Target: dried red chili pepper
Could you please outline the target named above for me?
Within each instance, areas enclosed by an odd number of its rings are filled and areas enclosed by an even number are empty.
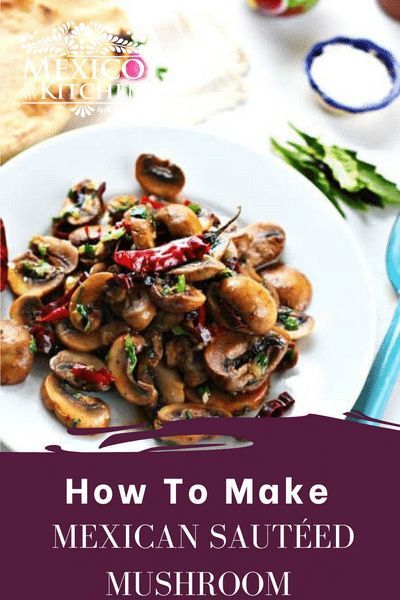
[[[156,273],[162,272],[195,260],[200,260],[204,255],[208,253],[212,245],[221,233],[229,227],[240,215],[241,209],[239,208],[235,216],[218,230],[200,235],[196,235],[172,241],[155,248],[140,250],[124,250],[114,252],[113,258],[116,263],[131,270],[136,278],[144,278],[149,275]]]
[[[150,274],[162,272],[189,262],[195,260],[199,260],[209,251],[211,246],[209,242],[205,241],[202,236],[192,236],[170,242],[153,249],[118,251],[114,253],[113,258],[116,263],[129,269],[133,272],[136,277],[143,278]]]
[[[148,205],[152,207],[153,209],[157,210],[162,208],[167,205],[166,204],[165,202],[158,201],[151,198],[147,196],[143,196],[140,201],[140,204],[144,205]]]
[[[43,307],[40,315],[36,319],[37,322],[53,322],[68,317],[69,313],[69,309],[68,309],[70,300],[73,294],[80,284],[84,282],[90,275],[85,271],[79,278],[71,289],[63,295]]]
[[[114,378],[109,371],[105,368],[95,371],[84,365],[78,364],[72,367],[72,373],[76,378],[85,380],[87,382],[92,384],[109,385],[114,382]]]
[[[294,398],[286,391],[278,396],[278,398],[267,402],[262,408],[257,416],[262,418],[269,417],[279,417],[291,407],[295,402]]]
[[[6,286],[7,280],[7,273],[8,269],[7,265],[8,261],[8,252],[6,240],[5,227],[2,219],[0,217],[0,292],[4,290]]]
[[[37,317],[36,320],[38,322],[48,323],[58,321],[67,318],[69,315],[69,309],[68,304],[54,308],[54,309],[46,314],[47,315]]]

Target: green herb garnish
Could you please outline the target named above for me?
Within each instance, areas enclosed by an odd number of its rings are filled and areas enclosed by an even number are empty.
[[[71,428],[75,428],[76,427],[81,423],[81,419],[77,418],[75,420],[74,418],[71,424]]]
[[[79,218],[80,214],[79,208],[75,207],[71,208],[67,208],[61,212],[61,216],[60,214],[61,219],[64,219],[71,216],[75,218]]]
[[[285,359],[291,362],[295,359],[296,353],[295,349],[293,348],[289,348],[285,354]]]
[[[130,216],[138,218],[145,219],[147,218],[148,214],[146,207],[142,206],[136,206],[134,207],[133,207],[129,214],[130,214]]]
[[[80,255],[82,255],[87,258],[94,259],[96,256],[96,251],[97,245],[93,245],[88,243],[82,244],[84,245],[79,246],[78,251]]]
[[[34,279],[43,279],[50,275],[53,271],[53,267],[45,261],[41,259],[37,262],[29,260],[22,261],[21,265],[24,273],[28,276]]]
[[[37,250],[41,258],[43,258],[45,257],[47,253],[47,249],[48,249],[46,245],[42,243],[39,243],[37,246]]]
[[[289,331],[295,331],[299,329],[299,321],[296,317],[290,316],[293,314],[292,313],[291,309],[286,309],[284,310],[280,310],[278,316],[278,321],[283,324],[284,328]]]
[[[164,67],[157,67],[155,73],[156,73],[156,77],[161,81],[164,81],[164,77],[168,72],[168,68]]]
[[[193,419],[193,415],[187,410],[184,410],[182,413],[182,417],[185,419]]]
[[[263,369],[265,369],[267,367],[269,360],[267,354],[261,353],[260,353],[255,356],[255,363],[261,367]]]
[[[199,204],[193,203],[192,203],[188,205],[188,208],[193,211],[196,215],[198,215],[202,212],[202,208]]]
[[[182,274],[177,277],[177,281],[175,285],[170,286],[172,285],[165,284],[162,288],[161,292],[163,296],[174,294],[184,293],[186,290],[186,285],[185,276]]]
[[[87,305],[79,303],[77,303],[76,308],[76,310],[80,316],[82,320],[82,323],[84,327],[85,331],[87,331],[90,325],[90,322],[89,309]]]
[[[127,335],[125,339],[125,350],[128,360],[128,374],[132,376],[135,368],[137,364],[137,360],[136,347],[131,336]]]
[[[110,230],[105,234],[101,236],[100,240],[101,242],[105,242],[117,240],[121,238],[125,235],[125,230],[124,228],[120,228],[118,229]]]
[[[217,275],[217,279],[224,279],[232,277],[234,274],[232,270],[228,268],[226,268],[218,273]]]
[[[176,289],[176,293],[184,293],[186,288],[185,276],[182,274],[178,276],[178,280],[177,283],[175,287]]]
[[[346,217],[341,203],[358,210],[366,211],[370,205],[382,208],[386,206],[400,206],[400,189],[392,182],[386,179],[378,173],[375,166],[360,160],[354,151],[334,145],[325,145],[320,140],[301,131],[291,125],[292,129],[301,137],[305,145],[290,142],[285,146],[278,143],[275,139],[271,138],[272,151],[305,176],[317,187],[321,190],[343,217]]]
[[[35,353],[37,352],[37,344],[35,339],[32,335],[30,340],[29,347],[29,351],[34,354]]]
[[[176,336],[189,335],[189,333],[182,327],[178,325],[173,327],[172,328],[172,333]]]
[[[209,401],[211,394],[211,390],[209,386],[210,385],[205,384],[203,385],[197,386],[196,390],[199,395],[201,396],[203,403],[207,403]]]

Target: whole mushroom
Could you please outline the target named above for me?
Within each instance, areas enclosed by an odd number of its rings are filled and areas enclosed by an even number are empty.
[[[211,285],[207,296],[210,310],[219,324],[230,329],[237,329],[257,335],[265,334],[275,325],[277,317],[277,306],[274,298],[265,287],[253,279],[243,275],[231,273],[222,280]]]
[[[0,363],[1,385],[14,385],[20,383],[26,379],[32,368],[34,354],[31,348],[31,335],[26,327],[11,320],[2,320],[0,323],[0,349],[1,359]]]
[[[305,311],[308,307],[312,299],[312,286],[310,281],[306,275],[300,271],[281,262],[261,270],[260,274],[264,281],[275,288],[278,294],[281,304],[297,311]]]
[[[164,198],[170,200],[174,199],[181,191],[185,183],[185,177],[182,171],[178,166],[173,164],[168,160],[163,160],[152,154],[143,154],[138,157],[136,163],[135,172],[137,180],[143,189],[149,194],[153,194]]]

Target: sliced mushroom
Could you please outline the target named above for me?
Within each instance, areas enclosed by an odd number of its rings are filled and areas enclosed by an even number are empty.
[[[153,301],[158,307],[165,311],[178,314],[190,312],[199,308],[205,303],[206,299],[205,295],[198,289],[184,283],[185,291],[177,291],[176,284],[167,278],[164,280],[159,280],[152,285],[150,293]]]
[[[135,170],[136,178],[143,189],[149,194],[154,194],[170,200],[176,197],[182,189],[185,183],[185,177],[181,169],[167,160],[163,160],[151,154],[143,154],[138,157]]]
[[[185,399],[184,388],[184,383],[180,375],[177,370],[166,366],[160,363],[154,368],[153,376],[159,395],[159,400],[164,404],[183,403]]]
[[[159,364],[163,357],[164,353],[163,341],[163,337],[162,333],[158,331],[151,328],[147,330],[145,334],[146,345],[143,350],[140,357],[140,366],[144,369],[150,369],[152,370]]]
[[[30,325],[34,323],[37,316],[39,316],[43,307],[43,303],[39,297],[28,294],[24,294],[13,301],[10,308],[10,317],[17,323],[23,325]]]
[[[233,395],[229,393],[210,386],[201,386],[195,389],[185,388],[186,401],[196,403],[205,404],[207,408],[213,408],[226,411],[233,417],[249,415],[260,409],[264,402],[270,386],[268,379],[260,387],[253,391]]]
[[[78,352],[92,352],[98,350],[103,347],[111,344],[117,336],[127,332],[130,328],[127,324],[121,321],[111,321],[91,333],[83,333],[75,329],[67,319],[56,323],[55,328],[56,334],[61,344],[70,350]]]
[[[280,306],[278,313],[277,327],[284,330],[285,332],[293,341],[307,336],[313,331],[315,323],[314,318],[303,312],[293,310],[288,307]]]
[[[102,311],[99,305],[100,300],[104,294],[108,282],[113,278],[113,274],[108,272],[94,274],[84,281],[76,290],[73,294],[69,306],[69,316],[71,323],[75,329],[89,333],[93,332],[100,327],[102,320]]]
[[[150,299],[150,297],[146,289],[140,286],[135,286],[134,288],[128,291],[126,299],[122,306],[121,312],[120,314],[123,320],[131,326],[135,331],[141,331],[147,328],[154,318],[157,312],[156,307]]]
[[[208,377],[205,367],[202,349],[197,349],[188,336],[182,335],[175,337],[167,343],[165,347],[166,361],[168,366],[179,369],[183,376],[185,384],[190,387],[195,387],[205,382]]]
[[[41,258],[66,274],[68,274],[75,270],[78,264],[79,258],[78,251],[69,241],[60,239],[52,236],[34,236],[30,242],[30,247],[33,252]]]
[[[98,382],[90,382],[86,379],[78,375],[74,367],[83,367],[93,372],[105,370],[106,366],[104,362],[93,354],[78,352],[72,352],[68,350],[63,350],[51,358],[49,365],[52,372],[59,378],[65,381],[75,388],[84,390],[107,391],[111,388],[110,383],[104,383],[100,378]]]
[[[288,342],[285,336],[275,332],[271,332],[262,337],[251,336],[233,331],[227,331],[214,339],[206,348],[204,352],[205,363],[210,376],[214,383],[223,390],[233,393],[249,391],[259,388],[275,369],[284,356],[288,347]]]
[[[33,252],[29,251],[24,254],[16,258],[9,264],[8,271],[8,282],[12,291],[17,295],[30,294],[42,297],[54,291],[63,284],[65,277],[64,273],[57,267],[36,256]]]
[[[211,285],[208,294],[208,301],[210,310],[219,324],[229,329],[237,329],[257,335],[265,334],[273,327],[277,318],[277,308],[275,300],[265,287],[251,278],[235,274]]]
[[[130,231],[133,243],[136,249],[141,249],[152,248],[155,244],[156,232],[153,219],[152,209],[143,205],[139,205],[127,211],[124,215],[124,221],[128,230]]]
[[[158,210],[155,218],[157,222],[163,223],[173,238],[179,238],[188,236],[201,234],[203,230],[201,223],[195,212],[185,205],[172,203]]]
[[[99,333],[99,337],[101,342],[103,346],[107,346],[111,345],[118,336],[122,334],[128,333],[130,329],[129,325],[123,321],[119,321],[111,320],[97,330]]]
[[[88,225],[96,221],[102,214],[104,209],[102,196],[105,190],[105,184],[101,184],[98,188],[93,181],[86,179],[73,186],[69,191],[60,217],[70,225],[76,227],[84,225]]]
[[[226,267],[223,263],[211,256],[205,255],[202,260],[191,262],[175,268],[168,272],[168,275],[178,276],[180,275],[184,275],[187,282],[198,282],[213,278],[219,273],[226,270]]]
[[[14,385],[20,383],[26,379],[32,368],[33,364],[33,353],[30,348],[31,336],[27,328],[11,320],[2,320],[0,323],[0,346],[1,362],[0,360],[1,385]]]
[[[176,404],[172,404],[162,407],[157,413],[154,423],[154,428],[159,429],[170,422],[195,419],[200,418],[227,418],[232,417],[230,413],[222,409],[202,406],[198,404],[180,403]],[[160,438],[164,441],[180,445],[193,444],[203,440],[209,439],[214,436],[200,434],[195,434],[191,435],[171,436]]]
[[[281,227],[275,224],[266,222],[262,222],[250,225],[232,235],[232,239],[237,247],[239,252],[240,257],[246,259],[251,266],[256,267],[269,263],[277,259],[283,250],[285,242],[285,232]]]
[[[134,206],[137,202],[136,196],[131,195],[121,195],[111,199],[108,203],[107,208],[112,218],[113,222],[119,221],[123,216],[125,212]]]
[[[149,383],[135,380],[134,374],[129,371],[134,371],[135,365],[132,365],[127,348],[127,336],[121,335],[115,340],[108,353],[107,358],[107,362],[108,368],[115,380],[115,385],[120,395],[128,402],[136,405],[147,406],[152,406],[156,403],[158,394],[154,386]],[[146,341],[140,336],[129,334],[130,343],[133,347],[135,355],[141,352]]]
[[[172,330],[172,328],[178,325],[183,321],[184,315],[171,313],[159,310],[156,316],[151,325],[151,330],[161,333],[167,332]]]
[[[108,405],[99,398],[94,397],[84,394],[69,386],[66,382],[61,380],[51,373],[44,379],[41,389],[41,394],[44,405],[51,411],[53,411],[59,421],[68,427],[87,428],[99,428],[108,427],[110,420],[110,409]]]
[[[280,263],[261,270],[260,273],[264,281],[274,286],[278,293],[281,304],[289,307],[297,311],[305,311],[308,307],[312,298],[312,287],[311,283],[305,274],[294,268],[281,263]]]

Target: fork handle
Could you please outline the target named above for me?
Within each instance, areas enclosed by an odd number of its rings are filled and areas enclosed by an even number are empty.
[[[374,419],[381,419],[388,403],[391,394],[397,379],[400,374],[400,299],[387,333],[378,352],[370,371],[362,391],[359,396],[353,408]]]

